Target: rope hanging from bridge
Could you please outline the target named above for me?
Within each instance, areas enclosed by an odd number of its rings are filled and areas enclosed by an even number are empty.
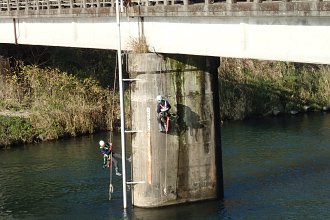
[[[110,155],[109,154],[110,159],[109,157],[110,163],[109,162],[110,170],[110,177],[109,192],[109,200],[111,200],[111,195],[113,192],[112,177],[112,151]]]
[[[115,76],[114,80],[114,84],[112,94],[112,101],[111,110],[110,127],[110,143],[112,143],[113,129],[113,125],[114,109],[114,105],[115,95],[116,85],[117,73],[116,75],[117,69],[117,55],[116,57],[116,62],[114,74]],[[113,193],[112,176],[112,153],[113,155],[112,150],[111,148],[111,154],[109,155],[110,159],[108,160],[110,160],[109,164],[110,168],[110,175],[109,192],[109,200],[111,200],[111,194]],[[112,147],[112,146],[113,145],[109,146]]]
[[[164,187],[163,191],[165,196],[167,195],[167,176],[168,160],[168,138],[167,131],[169,128],[168,129],[168,124],[166,124],[165,135],[165,164],[164,181]],[[160,90],[163,91],[163,86],[162,82],[163,82],[161,79],[161,83]],[[159,67],[160,71],[160,78],[162,75],[162,70],[161,66]],[[164,123],[167,123],[165,120]],[[159,65],[161,65],[160,63]],[[166,86],[165,87],[166,89]]]

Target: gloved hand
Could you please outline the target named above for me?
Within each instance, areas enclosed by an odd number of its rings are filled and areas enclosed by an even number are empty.
[[[108,157],[107,153],[106,155],[105,153],[104,156]]]

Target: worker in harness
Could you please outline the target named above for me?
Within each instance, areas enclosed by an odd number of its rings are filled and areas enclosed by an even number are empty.
[[[157,98],[158,103],[157,106],[157,119],[159,127],[159,131],[161,132],[163,131],[167,132],[168,131],[167,124],[167,117],[170,116],[169,110],[171,109],[171,106],[169,102],[163,99],[164,98],[160,95],[158,95]],[[163,129],[164,127],[164,131]]]
[[[114,163],[117,177],[118,176],[121,176],[121,173],[119,173],[118,168],[118,161],[114,158],[122,158],[121,155],[122,154],[114,153],[113,150],[112,143],[106,143],[102,140],[101,139],[99,143],[100,147],[100,152],[103,153],[103,168],[106,168],[107,161],[111,154],[112,151],[112,155],[111,159]]]

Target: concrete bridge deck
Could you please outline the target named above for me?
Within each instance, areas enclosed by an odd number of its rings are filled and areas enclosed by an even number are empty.
[[[204,56],[245,58],[313,63],[330,64],[330,1],[263,1],[259,0],[247,1],[185,0],[181,1],[169,0],[133,0],[123,3],[123,10],[121,14],[122,50],[132,50],[131,39],[138,39],[143,35],[147,41],[150,51],[173,54],[186,54]],[[0,43],[42,45],[107,49],[116,50],[118,42],[115,7],[115,0],[0,0]]]

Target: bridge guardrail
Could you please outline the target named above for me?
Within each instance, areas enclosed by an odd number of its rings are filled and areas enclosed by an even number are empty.
[[[213,16],[249,16],[258,15],[255,13],[246,13],[252,11],[256,12],[261,11],[263,16],[269,12],[274,10],[276,16],[276,11],[287,11],[291,12],[296,10],[298,16],[330,16],[330,1],[314,0],[304,0],[302,1],[296,0],[209,0],[119,0],[120,4],[122,3],[128,16]],[[115,8],[116,0],[0,0],[0,17],[14,18],[17,17],[31,17],[35,16],[40,17],[50,17],[54,16],[59,17],[76,16],[74,17],[85,16],[115,16]],[[281,16],[290,16],[290,14],[282,13]]]
[[[46,10],[50,9],[69,8],[78,8],[101,7],[110,7],[114,6],[114,1],[116,0],[0,0],[0,11],[5,11],[28,10]]]

